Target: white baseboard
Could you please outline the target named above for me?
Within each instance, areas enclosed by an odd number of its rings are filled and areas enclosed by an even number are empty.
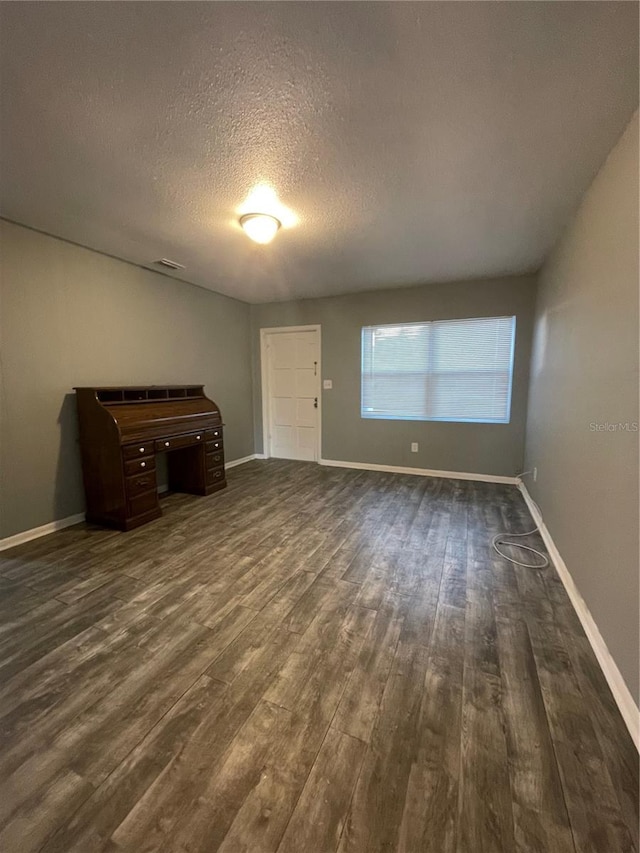
[[[263,459],[266,457],[262,454],[250,454],[250,455],[236,459],[231,461],[225,462],[225,469],[232,468],[249,462],[258,459]]]
[[[29,530],[24,531],[0,540],[0,551],[8,549],[30,541],[84,521],[85,517],[84,512],[66,517]]]
[[[637,749],[640,750],[640,712],[613,658],[587,605],[577,587],[555,544],[538,508],[530,496],[524,483],[520,482],[519,487],[546,546],[552,561],[565,588],[614,697],[626,725]]]
[[[408,474],[412,475],[453,479],[510,484],[516,485],[519,481],[517,477],[471,473],[418,468],[414,467],[385,465],[369,463],[361,463],[324,459],[320,459],[319,464],[325,466],[394,473]]]

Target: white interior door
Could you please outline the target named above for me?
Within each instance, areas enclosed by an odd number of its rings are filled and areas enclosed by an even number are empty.
[[[319,363],[319,331],[315,329],[306,331],[285,331],[271,332],[267,336],[268,388],[268,442],[269,454],[274,457],[298,460],[317,461],[318,449],[319,411],[318,407],[320,374]]]

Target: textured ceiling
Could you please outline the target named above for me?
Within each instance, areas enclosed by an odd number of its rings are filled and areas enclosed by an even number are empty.
[[[638,104],[638,5],[630,2],[230,3],[153,2],[1,3],[2,128],[0,168],[3,216],[142,265],[167,256],[187,266],[176,277],[252,302],[529,271],[537,269]],[[237,212],[252,186],[269,183],[299,220],[265,247],[252,244],[237,226]]]

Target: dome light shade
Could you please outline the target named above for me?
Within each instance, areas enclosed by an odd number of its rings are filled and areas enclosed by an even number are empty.
[[[275,217],[269,214],[259,213],[247,213],[240,217],[240,224],[247,235],[254,241],[260,244],[266,244],[271,242],[281,226],[281,222]]]

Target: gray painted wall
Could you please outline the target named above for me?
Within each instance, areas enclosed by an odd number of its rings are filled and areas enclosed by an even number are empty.
[[[322,392],[322,456],[326,459],[511,476],[522,470],[530,351],[536,284],[533,276],[423,286],[335,297],[251,306],[254,379],[254,405],[256,452],[263,451],[259,328],[295,325],[320,324],[322,328],[322,377],[333,380],[333,390]],[[360,417],[361,326],[384,323],[505,315],[517,316],[516,344],[511,422],[505,425],[376,420],[365,420]],[[419,453],[410,453],[410,443],[419,442]]]
[[[638,114],[614,149],[584,199],[580,209],[542,271],[537,305],[526,448],[526,466],[538,468],[538,481],[528,483],[532,495],[540,505],[546,523],[613,656],[634,697],[638,700],[638,432],[594,430],[592,424],[638,422]]]
[[[2,363],[0,538],[84,511],[73,385],[204,382],[208,394],[220,405],[226,425],[226,452],[229,460],[253,453],[249,305],[233,300],[4,221],[0,223],[2,257],[0,338]]]

